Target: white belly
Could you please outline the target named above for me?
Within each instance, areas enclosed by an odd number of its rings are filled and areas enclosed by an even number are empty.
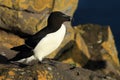
[[[34,56],[38,59],[40,60],[38,61],[42,61],[42,59],[51,53],[59,47],[59,46],[62,42],[64,38],[66,32],[66,28],[65,25],[62,24],[61,28],[57,31],[53,33],[51,33],[47,35],[41,40],[39,42],[35,48],[34,47],[33,53],[34,51]]]

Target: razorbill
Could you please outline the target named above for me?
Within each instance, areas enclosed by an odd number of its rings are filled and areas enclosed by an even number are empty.
[[[63,23],[66,21],[70,21],[70,19],[71,17],[61,12],[58,11],[52,12],[48,18],[48,19],[47,23],[48,22],[47,26],[32,36],[28,38],[25,40],[25,44],[17,47],[13,47],[12,50],[15,50],[20,52],[13,58],[8,61],[15,61],[22,62],[26,60],[26,63],[28,63],[35,59],[40,61],[40,62],[47,56],[59,47],[65,36],[66,32],[66,27]]]

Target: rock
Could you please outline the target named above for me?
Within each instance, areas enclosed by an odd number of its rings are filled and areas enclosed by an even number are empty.
[[[18,65],[20,66],[13,64],[5,65],[7,64],[1,64],[0,71],[1,74],[0,77],[1,80],[9,80],[7,79],[12,80],[116,80],[120,79],[116,77],[112,77],[108,75],[104,75],[103,73],[98,73],[88,70],[82,68],[74,67],[68,64],[64,64],[59,62],[54,61],[50,61],[49,63],[49,60],[47,64],[38,64],[31,66],[29,66],[21,68],[20,65],[23,65],[21,64]]]
[[[116,73],[116,70],[119,75],[119,69],[118,69],[120,66],[118,57],[118,53],[117,53],[114,41],[114,39],[109,26],[103,26],[92,24],[84,24],[86,25],[81,25],[76,27],[83,39],[83,41],[85,41],[86,46],[88,49],[87,55],[88,54],[91,56],[88,59],[88,63],[83,66],[84,67],[88,69],[96,70],[101,69],[101,68],[105,70],[105,72],[108,72],[106,73],[112,72]],[[80,44],[82,43],[77,43]],[[85,56],[85,51],[84,54]],[[83,59],[84,60],[87,58]]]
[[[90,53],[89,55],[88,49],[85,42],[84,41],[80,34],[78,34],[77,30],[74,29],[73,31],[74,33],[73,34],[73,38],[70,42],[69,44],[71,44],[71,47],[67,47],[69,48],[66,47],[70,45],[66,44],[66,46],[60,49],[65,49],[67,50],[63,50],[63,51],[60,58],[59,57],[59,61],[61,61],[65,63],[74,64],[75,64],[80,67],[81,65],[81,67],[87,63],[89,58],[90,58]],[[67,39],[71,39],[70,38],[66,36]],[[69,36],[71,36],[70,34]],[[65,44],[64,42],[63,44]]]
[[[36,27],[38,24],[39,23],[43,24],[42,23],[42,19],[45,18],[44,20],[47,19],[47,12],[49,11],[43,11],[43,13],[41,14],[29,13],[24,11],[20,11],[12,10],[8,8],[4,7],[0,7],[0,11],[1,11],[0,15],[1,19],[0,20],[1,28],[6,29],[15,33],[17,33],[17,31],[20,32],[24,33],[31,34],[35,33],[37,31],[37,27]],[[43,26],[45,26],[44,24]]]
[[[17,53],[17,52],[10,50],[10,49],[3,46],[0,46],[0,66],[2,62],[2,64],[8,63],[8,61],[6,60],[13,58]]]
[[[92,58],[96,60],[97,59],[104,59],[105,55],[106,55],[107,58],[107,55],[111,56],[111,61],[112,59],[111,63],[113,61],[115,65],[119,66],[118,53],[117,53],[115,45],[113,36],[109,27],[105,26],[95,25],[89,24],[87,25],[83,25],[80,27],[78,28],[83,31],[81,32],[80,32],[89,49],[89,51],[91,55]]]
[[[2,30],[0,30],[0,46],[2,46],[8,48],[13,48],[11,47],[22,45],[24,43],[24,39],[21,38],[16,35],[12,34],[13,33],[6,32]]]
[[[76,5],[78,1],[79,0],[61,0],[63,1],[59,0],[36,0],[32,1],[28,0],[13,0],[15,1],[11,0],[0,0],[0,27],[4,29],[6,29],[12,32],[16,33],[20,32],[22,33],[33,34],[39,30],[40,30],[44,27],[45,27],[47,23],[46,21],[48,16],[50,12],[54,11],[58,11],[58,10],[68,14],[71,15],[72,15],[77,5]],[[63,4],[60,4],[61,3]]]
[[[102,44],[102,47],[110,54],[108,55],[112,57],[110,59],[107,55],[106,58],[104,55],[103,58],[106,59],[108,58],[110,61],[112,58],[112,61],[116,64],[114,65],[119,66],[118,54],[116,49],[114,39],[110,28],[109,26],[107,30],[108,34],[108,38],[106,42],[105,40]]]
[[[68,15],[72,16],[77,6],[78,0],[64,0],[60,1],[62,0],[56,0],[58,1],[54,1],[53,11],[61,11],[68,14]]]

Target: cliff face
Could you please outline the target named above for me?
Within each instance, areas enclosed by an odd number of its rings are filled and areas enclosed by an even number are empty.
[[[64,23],[67,27],[67,32],[65,37],[62,43],[58,49],[53,52],[52,53],[52,54],[47,56],[47,58],[54,58],[58,60],[56,61],[48,61],[48,64],[37,64],[33,62],[32,64],[36,64],[34,65],[25,67],[26,66],[25,65],[17,63],[13,64],[7,64],[7,59],[14,57],[17,52],[10,50],[10,48],[24,44],[24,39],[29,36],[35,33],[45,27],[47,18],[50,13],[50,12],[58,10],[72,16],[75,9],[77,5],[78,0],[25,0],[0,0],[0,79],[3,80],[11,79],[12,80],[59,80],[57,79],[64,80],[103,80],[101,79],[110,80],[119,80],[120,74],[119,66],[120,68],[120,66],[116,49],[113,36],[109,26],[102,26],[94,24],[89,24],[74,26],[74,27],[69,23]],[[24,68],[21,68],[21,65],[24,66]]]

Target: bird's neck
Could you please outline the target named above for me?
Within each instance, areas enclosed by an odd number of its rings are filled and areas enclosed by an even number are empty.
[[[54,28],[54,30],[58,30],[62,25],[63,24],[47,24],[50,25],[51,28]]]

